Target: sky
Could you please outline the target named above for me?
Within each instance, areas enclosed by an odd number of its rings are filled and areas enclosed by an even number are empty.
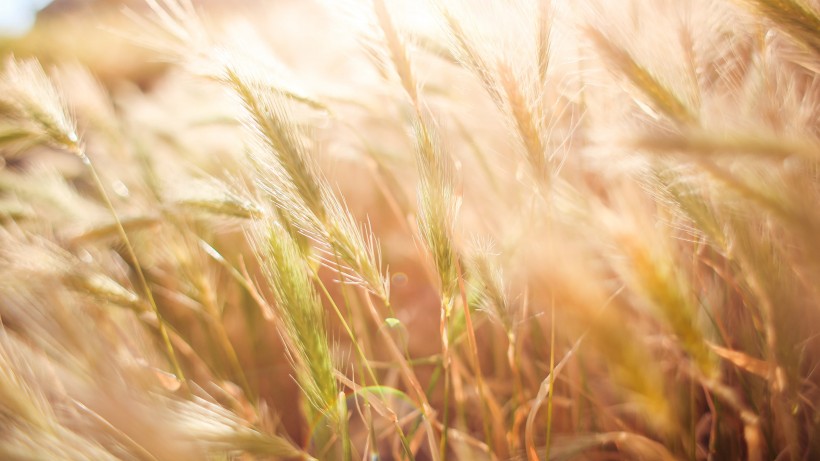
[[[30,28],[33,23],[37,10],[50,3],[50,0],[0,0],[0,35],[20,35],[26,32]]]

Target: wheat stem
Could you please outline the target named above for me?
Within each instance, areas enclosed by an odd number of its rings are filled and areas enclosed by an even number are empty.
[[[178,380],[183,383],[183,387],[187,387],[185,376],[178,361],[169,337],[164,320],[154,299],[152,291],[149,286],[138,258],[115,209],[91,160],[83,150],[77,147],[74,152],[87,167],[91,175],[94,185],[115,221],[118,233],[123,242],[143,291],[158,321],[158,328],[164,345],[166,353]]]

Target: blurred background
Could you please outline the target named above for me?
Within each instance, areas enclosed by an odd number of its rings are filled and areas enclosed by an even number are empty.
[[[140,15],[148,9],[148,3],[143,0],[0,0],[0,54],[6,56],[10,54],[18,58],[35,57],[46,67],[55,64],[78,64],[90,70],[103,85],[109,88],[122,82],[131,82],[143,89],[148,88],[167,67],[137,39],[141,35],[128,10]],[[198,7],[202,7],[220,20],[226,17],[255,17],[248,10],[258,11],[259,0],[224,1],[220,0],[192,0]],[[270,5],[293,4],[300,2],[278,1]]]
[[[35,57],[45,65],[64,63],[80,64],[90,69],[106,85],[124,78],[142,85],[156,76],[157,65],[148,65],[146,53],[127,38],[134,25],[127,22],[124,8],[140,10],[144,8],[145,2],[129,0],[2,0],[0,4],[0,52],[4,55],[12,54],[18,58]]]
[[[16,36],[21,35],[28,31],[33,24],[38,11],[49,4],[50,0],[6,0],[0,4],[0,34],[4,36]]]

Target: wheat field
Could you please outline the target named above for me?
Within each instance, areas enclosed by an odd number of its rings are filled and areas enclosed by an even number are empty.
[[[0,397],[0,460],[715,460],[820,460],[820,3],[815,0],[313,0],[244,1],[140,0],[112,2],[42,16],[26,36],[0,40]]]

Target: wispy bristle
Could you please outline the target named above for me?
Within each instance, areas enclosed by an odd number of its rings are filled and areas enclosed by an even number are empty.
[[[509,337],[513,337],[518,319],[509,298],[503,277],[491,244],[485,244],[478,245],[470,255],[467,268],[479,297],[479,306],[495,320],[500,323]]]
[[[6,61],[0,80],[0,98],[3,104],[15,111],[14,115],[20,118],[21,122],[26,123],[39,130],[54,146],[74,151],[78,149],[79,137],[77,133],[76,125],[69,115],[63,99],[38,62],[34,60],[18,60],[11,58]]]
[[[814,52],[816,56],[820,56],[820,35],[818,31],[820,27],[820,13],[798,0],[742,0],[750,7],[756,10],[773,22],[782,30],[794,39]]]
[[[373,4],[378,23],[384,35],[387,47],[402,85],[413,105],[418,106],[418,85],[413,74],[408,50],[404,42],[396,30],[392,19],[383,0],[374,0]]]
[[[697,118],[690,108],[685,104],[680,97],[662,83],[653,74],[637,61],[627,50],[615,43],[600,31],[594,28],[588,28],[587,34],[612,68],[629,80],[636,90],[643,94],[654,108],[662,113],[673,121],[685,125],[695,123]]]
[[[546,161],[547,153],[544,146],[541,127],[543,123],[539,118],[533,107],[533,98],[523,92],[521,85],[513,74],[511,68],[506,63],[499,63],[498,68],[499,82],[504,91],[507,103],[506,105],[519,135],[519,137],[525,148],[526,158],[536,178],[542,179],[546,173]]]
[[[537,19],[538,23],[537,44],[536,48],[537,52],[537,65],[539,78],[542,85],[546,83],[548,74],[551,50],[553,11],[552,0],[538,0],[538,10]]]
[[[415,127],[417,162],[420,178],[418,198],[418,221],[420,232],[431,254],[439,279],[441,293],[444,298],[452,300],[455,293],[457,281],[456,264],[457,252],[453,243],[453,232],[458,206],[455,194],[451,160],[442,148],[440,139],[430,119],[421,119],[416,121]]]
[[[292,121],[286,101],[249,84],[244,77],[228,69],[228,73],[232,88],[242,100],[251,119],[249,124],[261,147],[252,150],[254,164],[260,171],[257,181],[276,205],[293,220],[293,224],[305,235],[326,248],[328,255],[323,261],[337,268],[341,265],[350,269],[354,275],[351,280],[360,282],[384,301],[389,300],[389,287],[382,273],[378,246],[369,232],[357,225],[345,206],[332,192],[324,177],[319,173],[302,133]]]
[[[278,223],[259,223],[252,237],[260,253],[260,262],[275,296],[281,327],[281,332],[297,371],[297,380],[312,407],[312,417],[317,418],[320,414],[332,417],[338,392],[325,326],[326,322],[323,308],[312,283],[308,268],[296,243]]]

